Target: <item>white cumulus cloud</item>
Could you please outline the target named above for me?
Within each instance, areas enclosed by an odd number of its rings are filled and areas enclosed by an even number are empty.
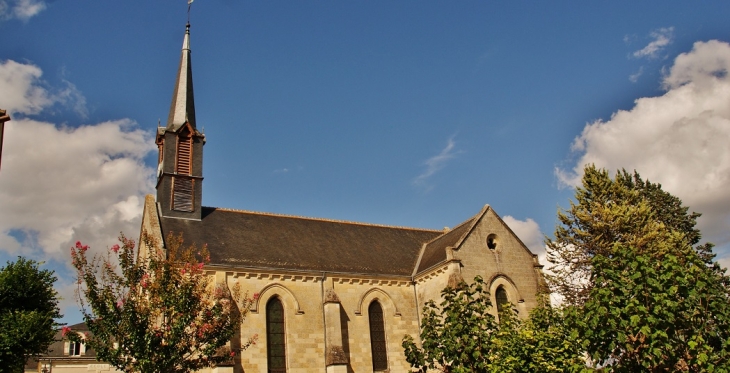
[[[47,5],[45,1],[41,0],[0,0],[0,21],[7,20],[15,18],[24,21],[28,20],[42,11],[46,9]]]
[[[523,221],[508,215],[501,218],[529,249],[535,254],[542,255],[545,251],[545,249],[543,241],[544,237],[537,223],[533,219],[529,218]]]
[[[35,65],[19,63],[11,60],[0,62],[0,85],[2,88],[0,91],[0,102],[3,106],[2,108],[9,111],[12,114],[16,113],[29,114],[37,114],[45,107],[52,105],[56,100],[46,89],[42,87],[40,79],[42,75],[41,69]]]
[[[144,195],[153,190],[153,170],[144,164],[144,157],[155,148],[151,133],[139,129],[133,121],[125,119],[68,127],[31,119],[18,115],[5,125],[4,141],[0,178],[0,250],[16,255],[57,259],[62,262],[68,262],[68,248],[78,239],[98,251],[114,244],[121,230],[133,236],[138,234]],[[70,86],[53,93],[40,83],[41,69],[33,65],[7,61],[0,64],[0,102],[11,114],[36,114],[56,103],[71,105],[78,109],[80,93]],[[76,96],[75,100],[66,100],[70,96]]]
[[[587,124],[580,135],[573,142],[571,150],[579,156],[572,170],[556,169],[556,174],[562,185],[575,186],[579,184],[584,165],[591,163],[610,170],[626,169],[638,171],[644,179],[661,183],[665,190],[679,197],[693,211],[703,213],[698,223],[705,239],[720,245],[720,251],[730,252],[730,145],[730,78],[727,73],[730,68],[730,45],[723,41],[696,42],[692,50],[677,57],[662,82],[666,90],[662,96],[639,98],[632,109],[616,111],[608,121],[600,120]]]

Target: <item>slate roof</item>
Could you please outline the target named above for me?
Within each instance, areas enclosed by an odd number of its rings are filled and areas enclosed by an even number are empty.
[[[182,49],[181,57],[174,89],[166,128],[175,131],[187,122],[191,124],[193,128],[196,128],[196,124],[191,60],[190,41],[190,25],[187,24]]]
[[[454,247],[470,230],[476,217],[472,217],[451,230],[427,243],[422,256],[421,260],[415,274],[420,273],[446,260],[447,259],[446,248],[449,247]]]
[[[388,226],[309,218],[217,208],[203,207],[201,221],[193,220],[159,217],[164,238],[171,232],[182,233],[186,243],[207,244],[213,265],[275,269],[381,275],[411,276],[423,244],[441,235],[443,231]]]

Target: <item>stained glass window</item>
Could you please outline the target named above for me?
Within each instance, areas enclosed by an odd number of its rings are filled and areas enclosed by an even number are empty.
[[[284,313],[284,308],[279,298],[274,297],[268,302],[266,307],[267,327],[267,341],[268,373],[282,373],[286,372],[286,357]]]
[[[385,371],[388,367],[384,320],[382,308],[378,301],[373,301],[368,308],[372,357],[373,367],[373,371]]]

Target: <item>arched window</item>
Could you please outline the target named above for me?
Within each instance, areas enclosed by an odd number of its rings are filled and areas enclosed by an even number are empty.
[[[502,313],[504,309],[505,303],[506,305],[509,301],[507,293],[504,287],[500,285],[496,290],[495,295],[495,300],[497,304],[497,307],[498,313]]]
[[[370,333],[371,346],[373,369],[375,371],[385,371],[388,367],[384,320],[382,308],[378,301],[373,301],[368,308]]]
[[[284,314],[284,308],[279,298],[273,297],[266,305],[267,341],[268,373],[282,373],[286,372],[286,356]]]

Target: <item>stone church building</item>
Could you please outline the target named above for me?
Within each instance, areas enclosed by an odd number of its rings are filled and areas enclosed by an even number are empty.
[[[536,304],[536,293],[542,282],[541,266],[536,258],[488,204],[453,229],[438,230],[401,227],[304,217],[203,206],[203,155],[206,138],[196,127],[190,48],[189,24],[184,37],[180,63],[167,123],[158,129],[156,139],[159,150],[156,196],[147,196],[144,208],[142,230],[163,242],[168,233],[182,233],[187,243],[207,244],[211,261],[206,268],[218,283],[239,284],[245,293],[259,295],[243,323],[240,335],[245,339],[257,334],[259,340],[236,358],[235,372],[409,372],[401,344],[404,335],[409,334],[418,340],[421,312],[426,301],[439,298],[441,289],[456,281],[482,276],[489,287],[493,305],[500,299],[513,303],[523,318]],[[242,341],[231,341],[234,347]]]

